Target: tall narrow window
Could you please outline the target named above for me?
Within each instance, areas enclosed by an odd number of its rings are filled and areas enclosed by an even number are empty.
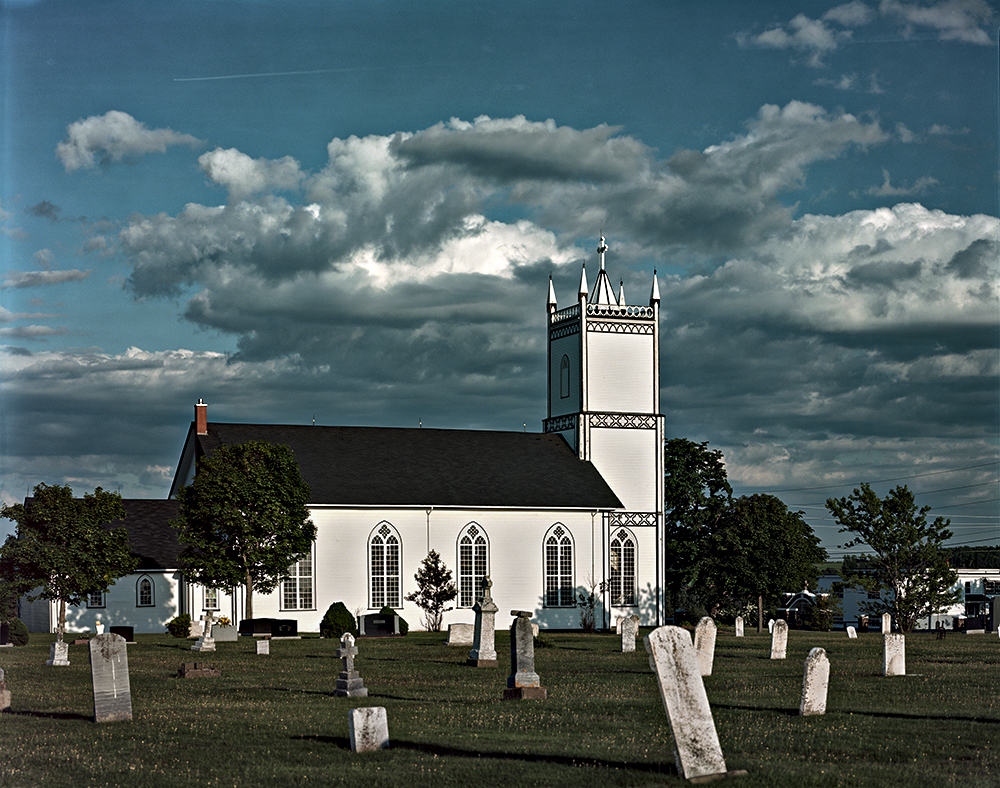
[[[568,355],[563,355],[560,366],[560,393],[562,398],[566,398],[570,396],[570,361]]]
[[[154,605],[153,583],[149,576],[143,575],[137,582],[136,591],[137,595],[137,599],[136,603],[138,607],[150,607]]]
[[[400,574],[400,550],[401,546],[398,534],[390,524],[382,521],[372,533],[369,540],[370,572],[370,606],[374,609],[380,609],[386,605],[395,609],[401,607]]]
[[[631,606],[636,604],[635,583],[636,550],[634,537],[623,527],[612,538],[610,545],[610,570],[609,574],[611,602],[614,606]]]
[[[573,541],[569,533],[562,524],[556,524],[547,534],[544,541],[545,595],[545,606],[550,607],[570,607],[575,604],[573,574]]]
[[[204,610],[215,610],[219,609],[219,598],[218,589],[212,588],[205,588],[204,593]]]
[[[303,556],[289,567],[288,573],[281,583],[281,610],[294,610],[313,609],[314,605],[313,576],[313,556],[311,547],[310,552]]]
[[[467,526],[460,536],[458,547],[459,558],[458,562],[459,570],[459,607],[471,607],[481,592],[482,582],[488,573],[488,542],[482,528],[473,522]]]

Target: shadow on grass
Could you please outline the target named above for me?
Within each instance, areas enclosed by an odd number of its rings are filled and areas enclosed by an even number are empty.
[[[28,716],[49,719],[81,720],[92,721],[95,719],[93,714],[88,715],[75,712],[46,712],[26,710],[12,710],[8,709],[3,712],[4,715],[21,716]]]
[[[994,718],[972,717],[964,717],[952,715],[921,715],[893,712],[865,711],[850,709],[827,710],[827,716],[842,715],[849,715],[910,720],[941,720],[976,723],[1000,724],[1000,719]],[[799,710],[791,708],[768,707],[730,704],[711,704],[712,708],[755,712],[768,711],[789,716],[799,716]]]
[[[621,761],[547,754],[521,753],[479,750],[465,750],[453,747],[401,740],[390,737],[389,750],[409,750],[439,757],[445,757],[506,760],[529,763],[543,763],[567,766],[625,770],[676,776],[677,772],[675,765],[662,763],[642,764],[628,761]],[[318,735],[291,736],[293,740],[312,741],[335,746],[350,750],[350,741],[345,737]]]

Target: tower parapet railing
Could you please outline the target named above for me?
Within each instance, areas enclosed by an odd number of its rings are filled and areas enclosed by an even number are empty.
[[[587,305],[587,314],[598,317],[626,318],[627,319],[646,319],[650,320],[654,319],[654,309],[650,306],[603,304],[592,303]]]
[[[550,322],[553,324],[567,320],[579,318],[580,314],[580,306],[578,303],[560,310],[551,313],[551,318]]]

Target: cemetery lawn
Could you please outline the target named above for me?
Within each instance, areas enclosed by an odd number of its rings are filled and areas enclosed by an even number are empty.
[[[134,721],[94,724],[88,648],[70,645],[68,667],[45,667],[52,636],[33,635],[28,647],[0,649],[0,664],[13,699],[11,711],[0,716],[0,786],[218,786],[355,785],[360,787],[569,786],[573,788],[688,784],[676,775],[671,737],[656,682],[640,639],[635,653],[621,654],[617,635],[545,634],[536,650],[536,669],[549,696],[545,701],[501,701],[510,670],[507,632],[497,632],[498,669],[465,667],[466,649],[444,646],[444,634],[414,633],[404,638],[359,640],[356,667],[369,690],[369,698],[334,698],[337,642],[316,637],[271,643],[271,656],[256,656],[252,642],[218,643],[215,654],[190,652],[191,641],[141,634],[128,651]],[[882,637],[876,634],[790,632],[787,660],[770,661],[768,633],[738,639],[724,626],[719,629],[713,675],[704,680],[728,769],[745,769],[749,775],[719,784],[751,788],[759,786],[958,786],[972,788],[1000,785],[1000,641],[996,636],[915,634],[906,638],[906,677],[882,677]],[[805,657],[813,646],[825,647],[832,667],[826,715],[802,718],[798,712]],[[348,709],[383,705],[387,710],[391,749],[354,755],[349,746]],[[221,669],[221,678],[177,678],[182,662],[202,662]]]

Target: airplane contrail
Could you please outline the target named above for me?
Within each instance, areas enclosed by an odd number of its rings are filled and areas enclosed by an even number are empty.
[[[364,70],[356,68],[339,68],[337,69],[328,69],[308,70],[277,72],[268,72],[198,77],[175,78],[174,81],[183,82],[225,80],[295,75],[304,75],[346,72]]]

